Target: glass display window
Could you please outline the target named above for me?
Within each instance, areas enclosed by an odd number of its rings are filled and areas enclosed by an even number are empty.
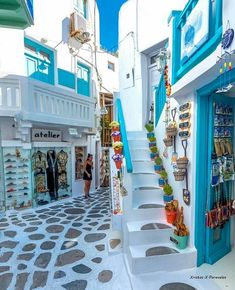
[[[32,156],[33,189],[33,202],[35,206],[44,205],[56,200],[65,198],[71,196],[71,152],[69,148],[65,147],[60,147],[52,148],[46,147],[48,148],[34,148]]]
[[[30,151],[29,149],[25,149],[13,147],[3,147],[3,162],[4,178],[4,182],[6,205],[6,210],[13,209],[23,209],[32,207],[32,200],[31,177],[31,168]]]
[[[86,155],[86,147],[77,146],[76,148],[75,146],[75,180],[79,180],[83,178],[84,166]]]

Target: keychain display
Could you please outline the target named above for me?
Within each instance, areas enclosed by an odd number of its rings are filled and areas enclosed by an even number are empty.
[[[184,104],[179,107],[179,110],[181,114],[179,116],[180,121],[179,126],[179,127],[181,131],[179,133],[179,137],[183,139],[186,139],[190,137],[190,130],[191,124],[190,119],[191,115],[190,112],[191,106],[191,102],[190,104],[189,102]]]

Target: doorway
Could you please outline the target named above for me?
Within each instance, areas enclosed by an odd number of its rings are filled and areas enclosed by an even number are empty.
[[[216,81],[198,91],[197,108],[197,153],[196,164],[197,168],[196,177],[196,198],[195,239],[195,243],[198,253],[198,266],[204,263],[213,264],[231,251],[231,241],[234,234],[234,229],[231,233],[231,221],[234,221],[234,210],[232,213],[232,202],[235,198],[234,193],[234,158],[235,144],[234,139],[235,91],[228,94],[218,94],[214,93],[218,82]]]

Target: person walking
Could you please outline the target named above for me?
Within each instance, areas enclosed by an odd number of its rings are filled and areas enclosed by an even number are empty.
[[[93,161],[93,156],[92,154],[88,154],[87,158],[84,165],[85,171],[84,169],[83,177],[84,183],[85,181],[84,188],[84,194],[85,198],[88,198],[90,196],[89,194],[92,178]]]

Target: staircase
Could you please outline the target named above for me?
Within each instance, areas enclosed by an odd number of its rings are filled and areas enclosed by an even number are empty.
[[[163,191],[158,185],[158,176],[154,171],[154,164],[150,158],[150,152],[146,132],[143,131],[139,132],[128,132],[127,135],[133,168],[133,172],[131,174],[132,194],[128,195],[129,201],[129,208],[125,215],[125,258],[131,274],[140,274],[159,271],[172,271],[196,267],[196,250],[193,248],[188,248],[184,250],[177,249],[171,241],[170,243],[170,237],[173,232],[172,225],[167,223],[165,217],[163,198]]]

